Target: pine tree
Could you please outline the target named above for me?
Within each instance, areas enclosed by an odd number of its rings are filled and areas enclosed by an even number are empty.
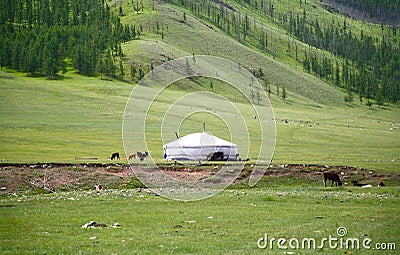
[[[105,59],[104,61],[102,58],[98,58],[97,67],[96,65],[96,70],[100,75],[101,76],[100,79],[103,79],[103,75],[105,75],[106,71]]]
[[[136,73],[137,71],[134,63],[131,63],[130,67],[132,68],[130,69],[131,75],[131,81],[133,82],[136,76]]]
[[[115,71],[114,72],[114,68],[115,70],[112,58],[110,51],[107,51],[106,55],[105,56],[104,63],[105,71],[105,75],[109,76],[113,75]]]
[[[282,97],[284,101],[286,100],[287,96],[286,88],[284,85],[282,88]]]
[[[253,88],[250,88],[250,94],[251,100],[254,105],[255,102],[254,101],[256,97],[256,93],[255,95]]]
[[[139,80],[143,79],[144,75],[144,72],[141,66],[139,68]]]
[[[119,64],[119,71],[121,80],[123,81],[124,79],[125,72],[122,59],[120,59]]]
[[[267,78],[264,78],[264,81],[263,86],[264,90],[268,93],[268,98],[270,98],[271,94],[271,84],[270,86],[269,82]]]
[[[381,107],[383,104],[383,99],[382,90],[380,86],[377,91],[376,98],[376,102],[379,107]]]
[[[59,57],[58,59],[57,44],[55,43],[55,39],[49,32],[47,35],[47,43],[44,47],[43,54],[44,60],[43,58],[42,68],[46,75],[49,79],[56,79],[59,65],[58,66]]]
[[[340,82],[340,73],[338,61],[336,59],[336,63],[335,76],[335,85],[339,86]]]
[[[347,104],[351,104],[353,101],[353,95],[351,90],[349,89],[347,89],[347,94],[348,95],[344,96],[344,102]]]

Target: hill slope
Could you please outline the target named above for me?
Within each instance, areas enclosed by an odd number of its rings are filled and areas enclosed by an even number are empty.
[[[123,45],[124,52],[128,61],[138,62],[145,66],[151,63],[160,63],[168,59],[195,54],[200,55],[210,55],[223,57],[240,64],[250,70],[257,70],[262,69],[267,79],[274,87],[278,86],[282,88],[284,86],[290,91],[299,96],[306,101],[314,103],[335,104],[340,104],[343,100],[344,92],[312,76],[296,70],[278,62],[256,50],[254,50],[239,43],[227,36],[217,28],[188,14],[185,14],[186,20],[182,17],[184,12],[164,3],[157,6],[157,15],[149,15],[147,22],[140,21],[144,23],[144,33],[141,40],[135,40]],[[159,34],[155,34],[147,31],[152,30],[156,23],[162,23],[164,27],[168,27],[164,32],[164,40]],[[127,11],[126,16],[121,19],[123,23],[135,22],[136,13]],[[275,87],[272,91],[276,91]]]
[[[124,15],[121,23],[141,24],[143,30],[140,38],[123,44],[125,69],[127,74],[131,64],[139,65],[146,71],[170,59],[195,54],[209,54],[223,57],[239,63],[250,70],[258,71],[261,67],[271,86],[270,98],[277,122],[277,143],[273,163],[299,163],[360,166],[368,168],[398,171],[400,148],[397,142],[399,133],[400,112],[397,107],[367,107],[356,104],[346,105],[342,102],[345,93],[341,90],[295,68],[291,61],[288,65],[277,62],[268,54],[263,53],[256,49],[239,43],[211,24],[190,15],[178,7],[163,3],[157,4],[154,12],[145,2],[144,13],[138,14],[133,10],[128,0],[123,3]],[[19,74],[10,74],[1,72],[1,113],[0,158],[8,162],[71,162],[75,162],[77,158],[97,158],[103,162],[114,151],[123,152],[121,133],[122,116],[126,102],[134,85],[126,82],[79,76],[69,71],[62,80],[50,81],[43,78],[29,78]],[[158,122],[163,116],[162,110],[172,103],[168,93],[178,96],[192,91],[209,90],[208,80],[184,80],[167,90],[153,121],[154,126],[151,131],[159,132]],[[152,140],[152,156],[157,160],[162,160],[161,140]],[[185,125],[182,133],[195,130],[205,121],[202,116]],[[231,91],[217,82],[214,89],[220,94],[229,96]],[[289,93],[285,101],[277,95],[278,87],[281,94],[284,86]],[[277,29],[271,27],[277,34],[282,33]],[[250,153],[251,158],[258,156]],[[157,33],[157,22],[160,29]]]

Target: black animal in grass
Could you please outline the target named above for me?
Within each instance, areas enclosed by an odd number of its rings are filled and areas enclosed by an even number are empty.
[[[112,160],[117,159],[115,160],[120,160],[120,157],[119,152],[114,152],[116,153],[112,153],[110,160]]]
[[[334,172],[324,172],[323,177],[324,175],[324,185],[326,188],[326,184],[327,180],[331,180],[331,188],[335,182],[336,187],[337,186],[342,186],[342,183],[338,174]]]
[[[137,151],[136,155],[142,162],[147,156],[148,158],[149,154],[147,151],[143,152]]]
[[[371,185],[366,183],[361,183],[357,180],[353,180],[352,182],[354,186],[361,187],[371,187]],[[384,183],[383,185],[385,185]],[[379,184],[378,185],[379,187]]]

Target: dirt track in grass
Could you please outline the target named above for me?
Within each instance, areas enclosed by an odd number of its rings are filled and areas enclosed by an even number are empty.
[[[0,166],[0,192],[4,195],[24,192],[45,193],[52,189],[59,191],[65,190],[94,189],[95,185],[100,184],[106,188],[131,188],[140,187],[141,183],[136,179],[134,171],[140,165],[116,164],[5,164]],[[387,186],[396,185],[400,182],[400,174],[391,173],[381,173],[373,170],[344,166],[308,165],[272,165],[267,170],[262,181],[266,185],[322,185],[322,173],[325,171],[333,171],[339,173],[342,180],[345,186],[352,186],[351,181],[356,180],[363,183],[375,186],[382,180]],[[216,165],[210,164],[195,166],[164,164],[159,166],[165,173],[174,178],[185,181],[194,181],[206,178],[214,174],[220,169],[221,165]],[[251,174],[253,165],[248,164],[244,168],[236,180],[234,184],[245,184]]]

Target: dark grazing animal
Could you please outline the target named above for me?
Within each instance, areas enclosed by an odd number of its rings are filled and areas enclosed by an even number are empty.
[[[352,182],[354,186],[361,187],[368,185],[369,184],[363,183],[361,183],[357,180],[353,180]]]
[[[342,186],[342,183],[338,174],[334,172],[324,172],[324,185],[326,188],[326,184],[327,180],[331,180],[332,181],[331,186],[332,187],[335,182],[336,186]]]
[[[137,156],[142,162],[147,156],[148,158],[149,154],[147,151],[143,152],[137,151],[136,156],[137,154]]]
[[[120,160],[120,156],[118,152],[114,152],[116,153],[112,153],[111,160],[117,159]]]

